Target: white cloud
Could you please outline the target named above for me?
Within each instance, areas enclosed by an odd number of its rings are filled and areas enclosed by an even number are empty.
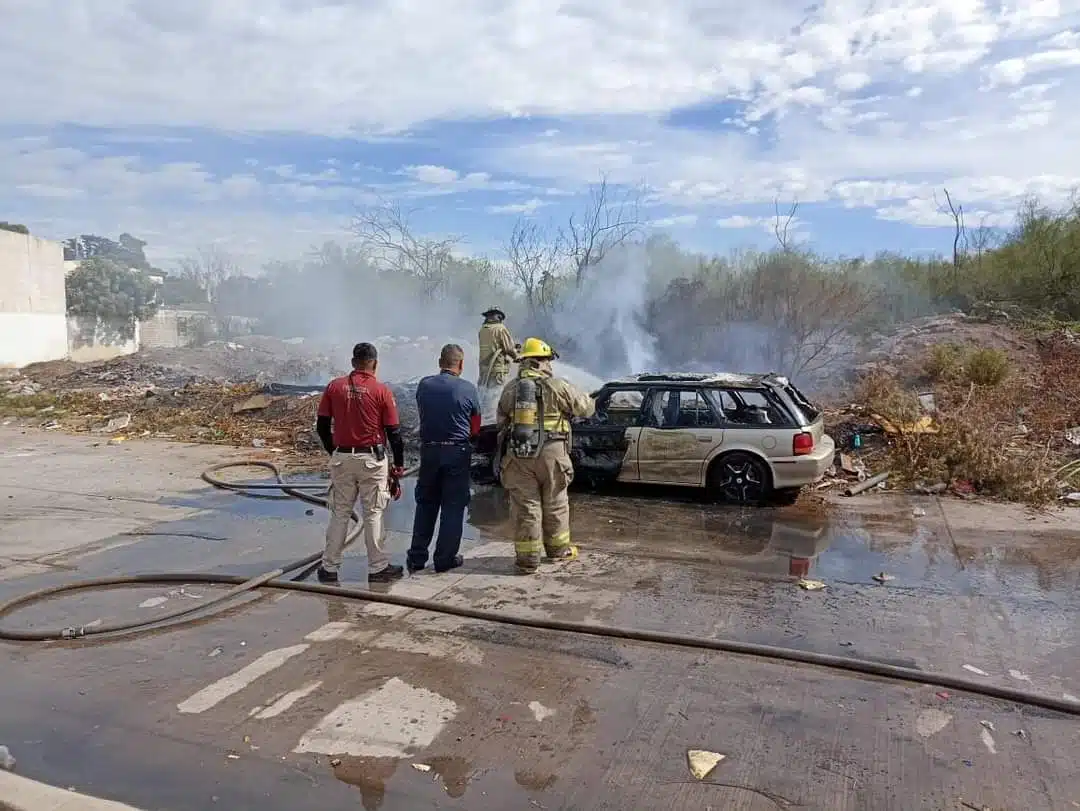
[[[762,217],[750,217],[742,215],[733,215],[725,218],[718,219],[715,224],[717,227],[727,229],[743,229],[755,227],[771,227],[774,222],[772,218]]]
[[[698,220],[698,216],[694,214],[682,214],[656,219],[649,222],[649,225],[655,228],[662,228],[691,227],[697,224]]]
[[[840,73],[833,81],[838,90],[846,92],[853,92],[861,89],[873,81],[868,73],[855,71],[857,72]]]
[[[1080,47],[1073,47],[1042,51],[1024,57],[1020,57],[1003,60],[985,69],[986,86],[990,88],[1018,85],[1027,77],[1060,69],[1080,67]]]
[[[532,198],[523,202],[500,205],[496,205],[487,207],[486,212],[494,214],[517,214],[529,216],[535,213],[541,208],[550,204],[550,202],[537,198]]]
[[[455,183],[461,177],[457,171],[443,166],[425,165],[409,166],[404,168],[403,173],[420,182],[438,185]]]
[[[6,99],[2,115],[6,121],[37,124],[71,121],[104,126],[160,127],[180,124],[248,132],[289,130],[334,134],[357,132],[377,137],[430,120],[520,114],[654,113],[727,96],[765,101],[767,106],[823,103],[820,80],[833,76],[833,86],[848,93],[879,77],[896,81],[906,74],[947,74],[975,63],[1010,36],[1059,35],[1069,24],[1061,3],[1023,1],[999,11],[983,0],[823,0],[807,15],[801,2],[778,0],[716,8],[706,0],[595,0],[591,4],[466,0],[443,6],[396,0],[376,4],[330,0],[240,0],[226,5],[210,0],[192,0],[171,6],[150,0],[15,0],[0,31],[0,70],[21,92]]]
[[[59,147],[48,141],[0,142],[0,203],[41,212],[43,221],[83,212],[89,222],[113,222],[137,210],[148,226],[196,206],[233,211],[221,220],[239,228],[240,212],[249,211],[257,234],[267,205],[292,213],[313,233],[371,195],[428,198],[483,191],[489,214],[531,213],[607,173],[613,183],[649,183],[649,201],[678,207],[830,203],[922,225],[932,222],[933,192],[945,186],[972,211],[1003,218],[1030,192],[1061,201],[1080,180],[1080,112],[1072,101],[1080,84],[1080,2],[1067,0],[823,0],[809,7],[799,0],[718,5],[712,0],[569,0],[565,2],[466,0],[443,5],[405,0],[246,0],[167,3],[143,0],[8,0],[0,33],[0,69],[12,88],[0,106],[2,131],[45,132],[69,124],[116,128],[102,137],[109,149]],[[260,135],[349,136],[348,158],[340,164],[257,152]],[[198,154],[199,128],[244,135],[235,141],[253,147],[243,158]],[[679,107],[722,104],[712,128],[681,129],[660,123]],[[483,121],[502,116],[542,116],[530,135],[529,121],[484,130]],[[380,163],[376,147],[409,157]],[[431,124],[449,121],[468,125],[440,131]],[[700,215],[689,213],[655,220],[659,224]]]

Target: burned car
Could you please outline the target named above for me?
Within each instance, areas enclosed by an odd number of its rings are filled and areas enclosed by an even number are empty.
[[[577,480],[598,484],[614,481],[704,488],[712,498],[745,504],[794,501],[802,487],[820,480],[833,462],[836,443],[824,432],[823,415],[787,378],[772,374],[757,375],[722,373],[648,373],[609,382],[592,394],[597,406],[594,417],[573,421],[571,455]],[[497,482],[501,452],[496,425],[483,426],[476,441],[473,474],[478,482]]]

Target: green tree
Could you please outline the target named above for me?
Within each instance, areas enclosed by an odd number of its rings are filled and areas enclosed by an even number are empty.
[[[142,271],[126,268],[108,259],[93,257],[83,261],[65,280],[68,314],[77,317],[95,319],[100,328],[120,339],[129,340],[133,336],[137,321],[149,319],[158,311],[157,285]]]
[[[119,241],[91,234],[86,234],[63,241],[66,260],[84,260],[96,257],[112,261],[125,268],[134,268],[144,271],[154,270],[145,256],[144,248],[147,243],[127,233],[120,234]]]
[[[15,223],[10,223],[6,221],[0,221],[0,230],[27,235],[29,235],[29,230],[26,225]]]

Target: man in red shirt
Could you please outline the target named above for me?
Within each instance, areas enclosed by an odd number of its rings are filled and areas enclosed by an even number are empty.
[[[388,582],[402,577],[403,567],[389,564],[389,558],[383,549],[385,534],[383,514],[390,500],[390,481],[401,479],[404,466],[404,448],[396,402],[390,388],[376,379],[377,350],[371,343],[355,344],[352,357],[353,372],[330,382],[320,400],[316,431],[330,456],[330,503],[331,517],[327,531],[325,551],[317,575],[321,583],[337,584],[351,514],[359,497],[363,510],[364,536],[367,549],[369,582]],[[387,443],[392,451],[393,466],[387,460]]]

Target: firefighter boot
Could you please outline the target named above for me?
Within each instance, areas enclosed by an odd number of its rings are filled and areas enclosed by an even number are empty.
[[[549,559],[554,563],[566,563],[577,559],[579,555],[578,547],[574,545],[569,545],[558,549],[549,555]]]
[[[528,575],[535,574],[538,570],[541,558],[540,552],[525,552],[517,551],[515,558],[515,573],[519,575]]]

